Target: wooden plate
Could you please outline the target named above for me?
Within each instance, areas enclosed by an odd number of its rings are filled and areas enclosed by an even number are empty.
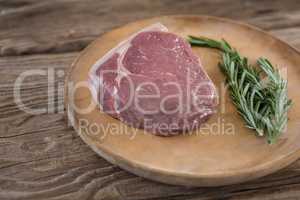
[[[264,176],[282,168],[294,161],[299,157],[300,136],[299,132],[300,118],[300,93],[296,91],[300,85],[300,55],[298,51],[280,40],[254,27],[233,21],[207,16],[166,16],[143,20],[128,24],[103,35],[82,52],[71,68],[66,80],[66,104],[70,121],[83,140],[97,153],[110,162],[135,174],[151,179],[171,184],[198,186],[213,186],[224,185],[242,182]],[[200,129],[188,135],[183,135],[172,137],[162,137],[154,136],[141,130],[130,127],[103,113],[96,107],[86,86],[87,75],[90,67],[110,49],[129,36],[142,28],[156,22],[160,22],[168,27],[170,31],[184,37],[188,35],[204,36],[216,39],[224,38],[253,62],[261,55],[265,56],[278,66],[287,71],[289,95],[293,100],[294,104],[289,114],[288,128],[283,137],[274,145],[268,145],[264,139],[254,136],[254,132],[244,127],[244,122],[237,113],[226,92],[221,86],[224,82],[224,78],[217,66],[219,59],[219,51],[202,48],[193,48],[194,52],[200,57],[205,69],[217,87],[221,98],[218,112]],[[87,108],[92,108],[85,113],[78,112],[76,108]],[[74,88],[71,83],[75,84],[81,83],[73,95]]]

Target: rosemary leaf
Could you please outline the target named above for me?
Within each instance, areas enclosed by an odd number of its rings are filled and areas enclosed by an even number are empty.
[[[287,113],[292,101],[287,97],[287,81],[282,78],[279,73],[267,59],[263,58],[258,58],[257,63],[259,69],[257,69],[248,64],[248,59],[243,57],[224,40],[219,41],[203,37],[188,36],[188,40],[191,45],[217,49],[223,52],[222,57],[222,62],[219,63],[219,67],[226,77],[226,81],[228,84],[230,91],[231,98],[239,113],[246,122],[246,127],[255,130],[258,136],[262,136],[266,135],[268,142],[271,144],[275,143],[280,135],[286,127],[287,121],[288,120]],[[262,72],[266,76],[262,77]]]

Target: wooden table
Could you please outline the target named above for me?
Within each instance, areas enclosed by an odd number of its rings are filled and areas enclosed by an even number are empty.
[[[148,0],[144,1],[116,0],[112,1],[108,0],[0,0],[0,124],[0,200],[27,199],[68,199],[73,200],[96,199],[126,199],[130,200],[139,199],[287,199],[300,199],[300,161],[277,173],[259,180],[243,184],[214,188],[191,188],[165,185],[140,178],[112,165],[98,156],[86,145],[80,139],[72,128],[67,124],[63,110],[63,98],[61,90],[64,78],[64,73],[81,50],[97,37],[110,29],[135,20],[153,16],[175,14],[199,14],[212,15],[239,20],[261,27],[296,47],[300,49],[300,0],[263,0],[193,0],[189,1],[177,0]],[[21,73],[30,70],[37,70],[43,74],[28,77],[24,80],[21,88],[22,106],[16,104],[13,91],[14,84]],[[35,109],[43,109],[40,114],[30,114],[23,111],[25,107]],[[47,77],[51,73],[56,73],[55,81],[48,84]],[[54,94],[48,99],[48,92]]]

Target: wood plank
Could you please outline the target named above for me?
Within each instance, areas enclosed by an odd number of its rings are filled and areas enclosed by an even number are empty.
[[[182,1],[178,0],[174,1],[166,0],[157,1],[149,0],[140,1],[120,0],[103,0],[99,1],[95,0],[57,0],[53,1],[29,0],[1,0],[0,5],[0,55],[17,55],[39,53],[56,53],[63,52],[78,51],[82,49],[99,35],[117,26],[139,19],[161,15],[180,14],[197,14],[212,15],[239,20],[256,25],[268,31],[276,30],[275,34],[289,41],[293,41],[298,40],[300,22],[300,5],[298,0],[285,0],[284,2],[280,0],[268,1],[253,0],[253,1],[236,0],[220,1],[198,0]],[[280,31],[288,28],[293,28],[292,32]],[[299,46],[299,42],[297,41],[295,45]]]
[[[300,161],[285,169],[273,175],[248,183],[238,185],[215,188],[190,188],[166,185],[146,180],[128,173],[108,163],[91,151],[65,122],[64,116],[60,111],[62,106],[63,98],[57,95],[50,104],[47,98],[47,82],[45,77],[37,76],[26,79],[22,87],[22,95],[25,105],[34,108],[51,108],[53,101],[55,106],[55,112],[48,114],[32,115],[23,113],[15,104],[12,90],[13,84],[19,74],[26,70],[35,69],[41,70],[56,69],[55,72],[66,69],[78,53],[50,54],[46,53],[57,53],[79,51],[101,34],[112,28],[137,19],[169,14],[201,14],[214,15],[244,21],[258,26],[272,33],[299,48],[300,19],[299,4],[298,0],[276,1],[244,1],[240,0],[216,1],[202,0],[180,1],[160,0],[162,1],[96,0],[55,0],[51,1],[31,0],[0,0],[0,56],[32,54],[45,54],[41,55],[18,57],[1,57],[0,63],[0,199],[75,199],[199,199],[298,199],[300,190]],[[58,77],[53,90],[57,93],[57,84],[63,81],[63,77]]]
[[[78,53],[66,53],[64,54],[38,55],[18,57],[4,57],[0,59],[0,70],[1,74],[0,87],[0,161],[0,199],[6,200],[21,199],[68,199],[72,200],[95,199],[126,199],[130,200],[139,199],[291,199],[299,197],[300,187],[300,161],[299,161],[275,174],[249,183],[215,188],[191,188],[167,185],[149,181],[126,172],[110,164],[92,152],[66,123],[63,113],[56,111],[50,114],[30,115],[20,111],[14,102],[12,90],[14,82],[20,74],[26,70],[66,70]],[[30,106],[36,105],[37,109],[49,106],[47,99],[47,78],[39,76],[33,76],[25,81],[21,89],[25,105]],[[56,106],[61,107],[63,103],[63,98],[55,98]],[[57,77],[57,83],[62,81],[64,77]]]

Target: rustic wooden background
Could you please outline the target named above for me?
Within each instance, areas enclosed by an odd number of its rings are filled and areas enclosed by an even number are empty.
[[[49,100],[47,96],[48,86],[56,93],[59,85],[63,83],[62,70],[66,70],[79,52],[98,36],[115,27],[135,20],[153,16],[172,14],[200,14],[220,16],[243,21],[261,27],[300,49],[300,0],[294,0],[176,0],[59,0],[0,0],[0,200],[27,199],[66,199],[75,200],[96,199],[126,199],[130,200],[141,199],[235,199],[239,200],[276,199],[300,199],[300,161],[273,175],[248,183],[230,186],[214,188],[190,188],[165,185],[140,178],[110,164],[95,154],[89,147],[85,145],[72,129],[66,125],[64,114],[60,111],[63,104],[63,99],[61,95],[56,95]],[[47,76],[33,76],[26,80],[22,86],[22,99],[25,105],[32,108],[49,108],[50,114],[31,115],[21,111],[14,102],[13,85],[19,74],[30,69],[54,69],[59,72],[54,85],[47,86]]]

